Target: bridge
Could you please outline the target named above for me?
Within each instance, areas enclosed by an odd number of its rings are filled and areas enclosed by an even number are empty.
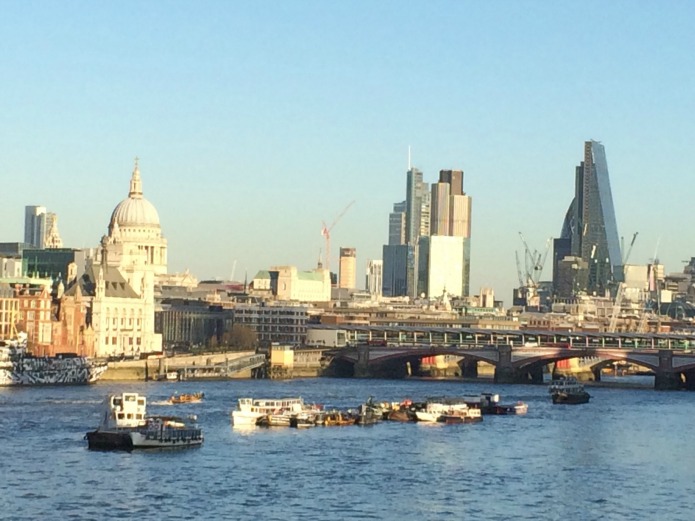
[[[327,329],[341,329],[346,331],[349,345],[344,348],[329,350],[324,353],[326,363],[337,371],[364,377],[382,374],[406,375],[408,364],[419,364],[423,358],[439,355],[452,355],[460,358],[461,375],[468,377],[477,377],[477,362],[486,362],[495,367],[495,381],[501,383],[539,383],[543,381],[543,369],[548,364],[575,358],[583,359],[596,380],[600,379],[601,369],[615,362],[626,362],[644,367],[655,374],[655,389],[695,389],[695,335],[526,331],[508,331],[460,328],[368,326],[318,326]]]

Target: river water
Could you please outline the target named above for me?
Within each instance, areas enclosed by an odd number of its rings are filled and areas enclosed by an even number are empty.
[[[591,403],[577,406],[552,405],[545,386],[423,380],[318,379],[282,381],[258,380],[162,383],[98,383],[92,386],[0,388],[0,519],[129,519],[208,520],[212,519],[315,520],[369,519],[566,520],[695,520],[692,502],[695,491],[695,453],[692,442],[695,419],[695,394],[636,388],[590,387]],[[355,407],[372,395],[379,401],[417,400],[430,396],[477,394],[481,392],[498,392],[502,403],[528,402],[527,416],[486,416],[481,424],[435,425],[384,422],[370,427],[234,430],[229,415],[239,397],[302,397],[307,401],[335,407]],[[206,438],[201,448],[178,451],[95,452],[87,450],[84,434],[97,426],[102,399],[110,392],[135,391],[147,395],[149,413],[197,414]],[[205,400],[199,404],[167,405],[164,401],[175,392],[205,392]]]

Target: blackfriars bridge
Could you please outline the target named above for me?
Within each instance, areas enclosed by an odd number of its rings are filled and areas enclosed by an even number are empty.
[[[551,363],[576,358],[583,360],[583,365],[591,370],[595,380],[600,380],[600,370],[616,362],[626,362],[646,368],[655,374],[655,389],[695,389],[695,335],[535,331],[399,326],[311,326],[311,328],[345,330],[348,346],[323,352],[326,363],[340,373],[350,373],[358,377],[377,376],[383,374],[406,376],[408,364],[419,364],[423,358],[439,355],[452,355],[460,358],[458,364],[464,377],[477,377],[477,362],[485,362],[494,366],[494,381],[500,383],[542,383],[544,367]]]

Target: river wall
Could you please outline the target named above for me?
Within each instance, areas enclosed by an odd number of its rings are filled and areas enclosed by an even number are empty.
[[[253,351],[239,352],[215,353],[209,354],[178,356],[163,358],[156,358],[144,360],[129,360],[113,362],[109,362],[108,368],[102,377],[101,381],[138,381],[153,380],[164,378],[168,372],[174,372],[189,366],[208,367],[221,364],[254,354]],[[234,373],[233,378],[251,378],[251,369]]]

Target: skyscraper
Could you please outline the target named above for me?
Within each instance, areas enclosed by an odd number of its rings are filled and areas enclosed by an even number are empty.
[[[36,248],[43,248],[43,245],[47,229],[46,224],[46,207],[40,206],[25,206],[25,219],[24,242],[31,245]]]
[[[556,296],[564,296],[568,288],[573,288],[572,293],[585,292],[592,294],[604,294],[613,282],[622,280],[622,258],[605,152],[602,144],[592,140],[584,143],[584,160],[575,169],[575,195],[565,216],[560,238],[555,240],[554,269],[554,283]],[[566,270],[560,270],[560,262],[569,255],[580,259],[586,263],[587,277],[578,277],[570,283],[558,279],[568,277]]]
[[[340,288],[353,289],[356,287],[356,248],[340,248],[339,269],[339,280],[338,287]]]
[[[400,245],[406,243],[406,200],[399,203],[394,203],[393,210],[389,215],[389,236],[388,245]]]
[[[432,184],[431,225],[431,236],[461,237],[460,252],[454,255],[451,244],[460,244],[455,241],[421,241],[419,254],[423,260],[418,262],[418,291],[429,296],[439,296],[444,284],[436,281],[450,280],[446,292],[459,296],[469,295],[471,215],[472,200],[463,190],[463,170],[440,170],[439,182]],[[461,271],[456,282],[452,277],[451,264],[459,266]],[[443,255],[440,250],[447,243],[447,255]],[[423,276],[427,279],[420,280]]]
[[[406,243],[415,245],[422,234],[423,228],[427,228],[426,235],[429,230],[429,226],[423,226],[423,207],[424,205],[426,218],[430,216],[428,207],[429,201],[427,194],[429,189],[428,184],[423,182],[423,176],[422,172],[412,166],[407,172],[406,203]]]
[[[370,260],[367,262],[366,273],[366,289],[370,295],[377,297],[382,296],[383,276],[383,260]]]

